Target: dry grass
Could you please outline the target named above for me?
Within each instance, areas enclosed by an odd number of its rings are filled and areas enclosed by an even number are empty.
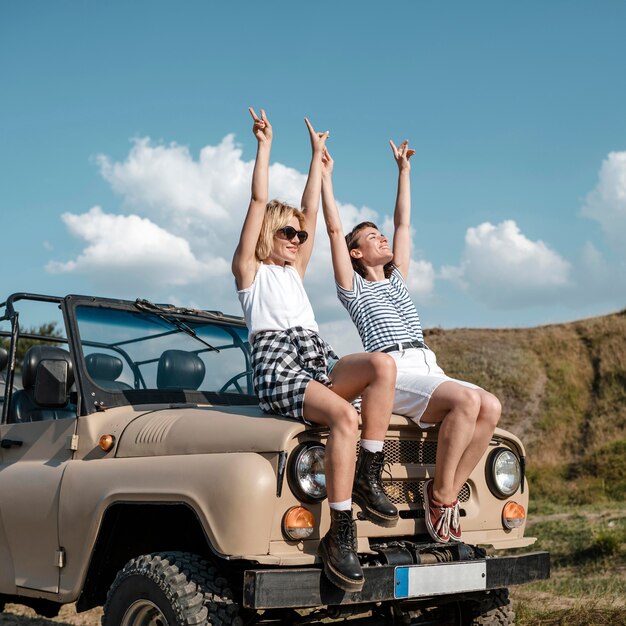
[[[0,626],[100,626],[102,613],[102,609],[96,609],[83,613],[77,614],[73,604],[62,607],[59,616],[53,619],[38,617],[36,613],[31,609],[20,605],[7,604],[5,608],[5,612],[0,614]]]
[[[515,606],[518,626],[602,626],[626,624],[626,518],[626,507],[622,504],[612,504],[602,509],[597,506],[574,507],[554,513],[534,516],[529,524],[528,534],[539,537],[535,548],[547,550],[551,553],[552,569],[550,579],[512,589],[511,595]]]
[[[517,595],[513,596],[516,606],[516,626],[626,626],[626,609],[622,606],[608,606],[602,601],[595,601],[581,600],[574,603],[570,606],[561,608],[554,605],[553,600],[550,596],[544,597],[536,595],[529,595],[526,599],[520,599]]]
[[[566,324],[524,329],[482,330],[460,329],[446,331],[436,329],[426,333],[427,342],[437,352],[438,360],[449,375],[474,382],[495,393],[503,403],[501,426],[517,434],[526,446],[533,499],[556,499],[561,503],[605,502],[621,498],[626,489],[626,325],[626,312]],[[611,466],[603,459],[607,454],[612,458]]]

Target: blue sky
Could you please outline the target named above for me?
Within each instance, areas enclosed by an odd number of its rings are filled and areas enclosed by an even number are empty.
[[[371,216],[387,231],[395,194],[396,169],[387,141],[409,139],[416,151],[412,172],[414,248],[410,285],[425,327],[508,327],[560,322],[623,309],[626,305],[626,37],[626,5],[623,1],[434,2],[219,3],[206,1],[12,2],[0,2],[0,201],[5,267],[0,298],[11,292],[86,293],[129,298],[140,297],[239,312],[228,266],[247,204],[255,143],[246,107],[265,108],[275,128],[271,176],[271,195],[297,203],[310,157],[304,115],[320,130],[331,130],[329,146],[335,160],[335,190],[346,225]],[[334,295],[327,242],[321,229],[306,284],[324,334],[341,351],[359,348],[356,335]]]

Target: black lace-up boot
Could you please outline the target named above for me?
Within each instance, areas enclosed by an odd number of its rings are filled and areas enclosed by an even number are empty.
[[[356,529],[351,510],[339,511],[331,509],[331,525],[330,529],[320,542],[319,551],[324,567],[324,571],[328,579],[338,587],[347,592],[357,592],[362,589],[364,582],[364,575],[356,553]]]
[[[384,463],[384,455],[383,451],[374,453],[360,447],[356,468],[355,479],[353,487],[353,500],[360,506],[365,517],[371,521],[383,527],[392,527],[396,525],[398,520],[398,510],[390,501],[384,491],[381,476]]]

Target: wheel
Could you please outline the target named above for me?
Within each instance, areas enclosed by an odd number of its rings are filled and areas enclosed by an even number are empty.
[[[245,393],[242,388],[238,381],[242,378],[247,377],[247,386],[250,390],[252,385],[251,379],[252,375],[252,370],[248,370],[239,373],[232,377],[219,389],[219,393],[225,393],[230,386],[233,386],[238,393],[243,394]]]
[[[238,607],[233,601],[225,579],[218,577],[217,572],[198,556],[179,552],[142,555],[129,561],[117,575],[108,593],[102,620],[102,626],[189,626],[228,625],[237,626],[242,623],[238,616]]]
[[[204,591],[205,605],[208,611],[208,624],[212,626],[243,626],[243,620],[240,614],[240,609],[238,604],[234,601],[234,597],[227,580],[219,574],[219,570],[216,567],[208,566],[203,569],[203,575],[200,579]]]
[[[509,596],[508,589],[503,588],[487,592],[478,601],[467,601],[460,603],[461,623],[462,626],[512,626],[515,622],[515,616]]]
[[[198,568],[191,555],[181,553],[143,555],[132,559],[118,573],[107,595],[102,622],[103,626],[186,626],[190,624],[206,624],[207,610],[205,606],[203,593],[193,577]]]

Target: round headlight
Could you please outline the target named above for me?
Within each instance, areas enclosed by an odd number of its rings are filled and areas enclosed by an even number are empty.
[[[326,489],[326,480],[324,468],[325,446],[317,442],[308,442],[300,445],[295,449],[290,458],[287,477],[289,485],[295,496],[303,502],[312,503],[320,502],[327,496]]]
[[[521,469],[519,459],[511,450],[504,448],[497,448],[490,453],[486,467],[486,474],[487,482],[492,493],[497,497],[501,499],[507,498],[511,496],[518,490],[521,480]]]

